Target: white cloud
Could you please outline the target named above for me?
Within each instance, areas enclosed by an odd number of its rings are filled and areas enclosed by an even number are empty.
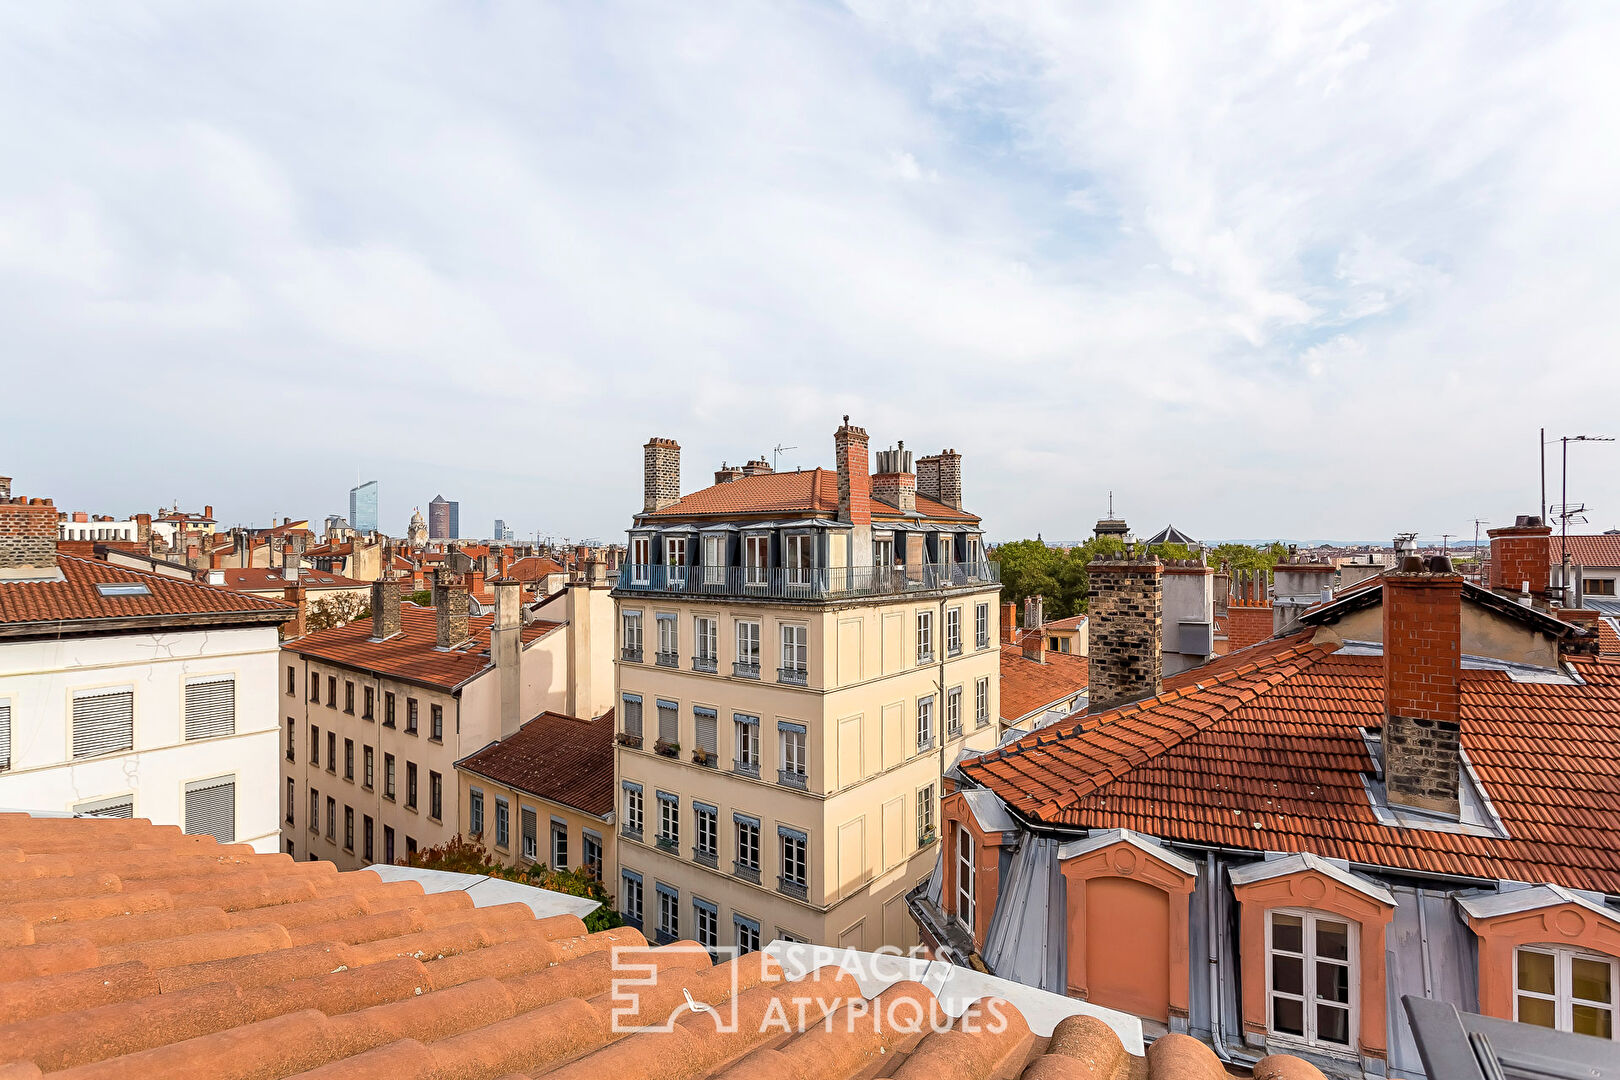
[[[1608,294],[1620,268],[1620,142],[1614,130],[1616,12],[1601,6],[1539,9],[1340,3],[1249,6],[1008,4],[697,9],[200,7],[178,1],[85,14],[50,4],[10,8],[0,29],[0,318],[8,328],[8,391],[31,402],[0,442],[19,490],[122,513],[178,496],[244,519],[334,510],[359,474],[379,476],[389,525],[443,489],[478,531],[495,515],[544,533],[609,535],[638,504],[639,443],[655,432],[682,440],[690,486],[720,462],[788,444],[783,465],[828,465],[839,415],[863,420],[877,442],[963,450],[971,502],[996,534],[1082,535],[1112,488],[1135,525],[1177,524],[1203,535],[1377,536],[1523,512],[1534,497],[1534,427],[1602,429],[1620,383],[1608,358],[1619,318]],[[1604,526],[1620,523],[1620,486],[1595,450],[1583,497]],[[83,417],[117,418],[116,448],[74,436]],[[1467,462],[1441,482],[1414,461]]]

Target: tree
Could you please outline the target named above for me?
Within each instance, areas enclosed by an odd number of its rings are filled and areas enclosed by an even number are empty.
[[[543,864],[533,862],[527,870],[498,863],[482,845],[478,834],[465,838],[458,833],[445,843],[422,849],[408,856],[402,865],[461,873],[482,875],[598,901],[602,905],[584,918],[587,931],[594,932],[622,926],[623,921],[614,905],[614,899],[598,876],[587,869],[553,870]]]
[[[422,607],[432,607],[432,595],[431,590],[419,590],[408,594],[402,599]]]
[[[322,597],[308,604],[306,615],[306,631],[316,631],[344,625],[357,619],[370,617],[369,602],[360,595],[352,592],[343,592]]]
[[[1089,577],[1085,568],[1094,558],[1124,555],[1125,543],[1116,536],[1095,537],[1066,551],[1049,547],[1039,540],[1021,540],[1000,545],[994,553],[1001,566],[1003,599],[1021,606],[1027,597],[1038,594],[1043,597],[1043,614],[1048,621],[1085,613],[1088,608]],[[1151,553],[1162,559],[1187,559],[1196,557],[1192,550],[1183,545],[1163,544],[1151,546]]]

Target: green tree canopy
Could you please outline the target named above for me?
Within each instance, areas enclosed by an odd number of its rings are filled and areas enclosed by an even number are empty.
[[[1124,542],[1117,537],[1095,537],[1069,550],[1053,548],[1037,540],[1021,540],[1000,545],[993,554],[1001,566],[1003,600],[1019,604],[1021,622],[1023,601],[1030,595],[1042,595],[1045,619],[1059,619],[1086,612],[1089,581],[1085,568],[1092,559],[1100,556],[1124,554]],[[1162,544],[1152,546],[1152,552],[1162,559],[1186,559],[1195,557],[1195,552],[1184,545]]]
[[[583,919],[588,931],[594,932],[624,925],[614,905],[613,898],[598,876],[586,869],[554,870],[535,862],[525,869],[498,863],[478,841],[477,835],[464,838],[458,833],[445,843],[422,849],[408,856],[402,865],[470,874],[479,874],[598,901],[602,905]]]

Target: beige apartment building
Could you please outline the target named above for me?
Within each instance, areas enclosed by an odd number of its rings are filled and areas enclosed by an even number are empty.
[[[877,474],[870,472],[867,433],[845,421],[835,435],[837,468],[775,474],[763,460],[717,472],[714,485],[681,497],[679,446],[664,438],[645,446],[645,502],[629,533],[629,556],[614,589],[618,619],[618,903],[626,918],[653,938],[751,949],[778,937],[866,950],[917,941],[904,897],[934,870],[941,778],[965,750],[988,750],[997,742],[999,635],[993,632],[1000,574],[985,558],[979,519],[962,509],[960,456],[952,450],[916,461],[902,447],[877,453]]]
[[[385,579],[372,585],[372,618],[293,637],[282,645],[281,699],[284,722],[282,757],[283,850],[299,858],[327,859],[346,869],[399,860],[417,850],[478,830],[468,826],[472,807],[457,775],[457,762],[520,730],[526,722],[548,711],[596,717],[612,709],[611,602],[606,581],[575,580],[551,618],[525,621],[517,584],[497,586],[493,615],[469,616],[467,587],[460,575],[442,571],[435,580],[432,608],[400,601],[401,582]],[[588,627],[601,626],[594,649]]]

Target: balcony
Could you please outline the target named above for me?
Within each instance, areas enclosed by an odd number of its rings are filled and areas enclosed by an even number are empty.
[[[656,847],[660,850],[674,854],[678,854],[679,850],[678,838],[669,835],[661,834],[656,837]]]
[[[626,647],[621,650],[621,657],[624,661],[641,663],[643,654],[640,648],[632,648]]]
[[[758,662],[733,661],[733,673],[735,677],[756,679],[760,678],[760,666]]]
[[[699,848],[694,848],[692,855],[693,861],[711,869],[716,869],[718,860],[715,852]]]
[[[739,861],[734,861],[733,875],[741,879],[759,885],[761,881],[761,875],[759,867]]]
[[[807,685],[807,668],[790,668],[784,667],[778,669],[778,683],[802,686]]]
[[[808,897],[807,885],[793,880],[784,876],[779,876],[778,891],[782,894],[801,901],[806,901]]]
[[[675,668],[679,668],[679,656],[677,652],[660,650],[655,655],[656,665],[664,667]]]
[[[808,790],[807,777],[805,773],[787,769],[779,769],[779,785],[794,788],[800,790]]]
[[[717,673],[717,658],[714,656],[695,656],[692,660],[692,670],[698,672],[713,673]]]
[[[975,563],[939,563],[897,567],[804,568],[683,567],[629,563],[621,567],[616,588],[624,592],[799,601],[841,600],[845,598],[899,596],[933,590],[973,588],[1000,585],[1000,568],[997,562],[983,561]]]

